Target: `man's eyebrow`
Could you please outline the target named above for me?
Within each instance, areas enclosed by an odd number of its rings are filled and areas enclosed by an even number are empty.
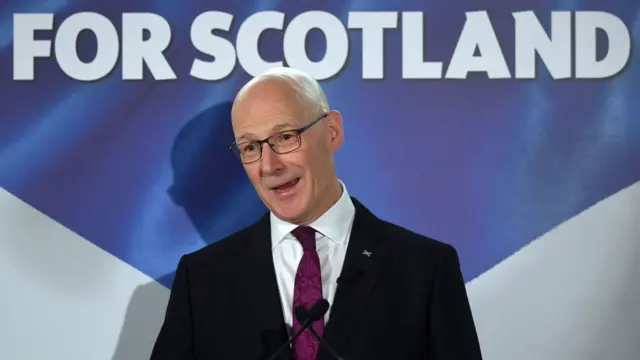
[[[272,127],[270,133],[269,131],[270,136],[278,132],[285,130],[289,130],[295,128],[291,123],[285,122],[284,123],[280,123]],[[243,133],[236,139],[236,143],[239,143],[241,141],[252,141],[257,139],[257,135],[250,133]]]
[[[236,143],[238,143],[242,141],[243,140],[250,140],[254,138],[255,137],[253,134],[249,133],[243,133],[243,134],[236,138]]]

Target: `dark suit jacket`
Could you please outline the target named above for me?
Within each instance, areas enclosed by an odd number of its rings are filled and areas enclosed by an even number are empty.
[[[357,200],[352,198],[356,208],[355,218],[343,268],[329,319],[325,327],[325,339],[346,360],[419,360],[481,360],[481,354],[456,251],[451,246],[417,234],[377,218]],[[265,215],[260,221],[222,240],[181,258],[177,270],[163,324],[151,356],[151,360],[250,360],[265,359],[287,340],[287,331],[284,322],[272,257],[269,216]],[[278,359],[291,359],[291,352],[288,346]],[[318,359],[333,359],[326,350],[321,350]],[[363,254],[366,249],[370,256]]]

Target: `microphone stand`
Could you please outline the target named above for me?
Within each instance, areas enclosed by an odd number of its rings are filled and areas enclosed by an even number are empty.
[[[335,359],[340,360],[344,360],[324,339],[324,338],[317,334],[317,333],[311,325],[309,329],[312,333],[321,343],[329,352]]]
[[[324,339],[324,338],[319,335],[312,326],[309,326],[309,330],[311,331],[315,338],[319,340],[322,346],[326,348],[333,357],[338,360],[344,360]],[[298,321],[304,323],[310,320],[315,321],[320,319],[311,318],[310,313],[303,307],[299,307],[294,311],[294,315]]]
[[[297,337],[301,335],[304,330],[310,326],[312,322],[309,321],[304,324],[305,325],[295,333],[290,336],[287,342],[283,343],[281,346],[268,360],[275,360],[285,348],[291,344]]]
[[[318,319],[322,317],[327,311],[329,307],[329,303],[324,299],[320,298],[311,308],[308,312],[304,307],[299,307],[305,311],[305,320],[301,322],[301,328],[295,333],[290,336],[287,342],[284,343],[268,360],[275,360],[277,356],[303,332],[306,328],[310,327],[313,322]],[[299,316],[293,315],[297,317]]]

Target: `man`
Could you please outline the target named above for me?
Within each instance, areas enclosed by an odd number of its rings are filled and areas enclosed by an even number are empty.
[[[182,258],[179,263],[164,322],[151,356],[152,360],[220,360],[268,359],[301,327],[293,309],[301,307],[308,309],[322,297],[330,302],[330,310],[311,326],[340,356],[348,360],[402,359],[465,360],[481,359],[480,349],[456,253],[453,247],[417,234],[379,219],[357,200],[349,196],[346,186],[337,178],[332,155],[340,148],[344,138],[341,114],[329,108],[325,95],[318,83],[301,71],[277,67],[253,79],[240,90],[232,107],[232,122],[235,139],[232,148],[269,212],[258,222],[226,238]],[[309,360],[334,358],[309,329],[286,347],[277,359]]]

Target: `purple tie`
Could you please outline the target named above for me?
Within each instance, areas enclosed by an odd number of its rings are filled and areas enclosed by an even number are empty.
[[[303,255],[298,267],[295,279],[293,306],[292,312],[299,306],[304,306],[308,311],[322,296],[322,282],[319,257],[316,251],[315,232],[313,228],[305,226],[301,226],[291,232],[303,246]],[[294,340],[292,348],[293,352],[293,360],[315,360],[318,353],[319,345],[319,340],[307,329],[298,337]],[[324,326],[324,318],[313,323],[312,326],[319,336],[323,336]],[[295,334],[302,326],[293,315],[293,324],[292,329]]]

